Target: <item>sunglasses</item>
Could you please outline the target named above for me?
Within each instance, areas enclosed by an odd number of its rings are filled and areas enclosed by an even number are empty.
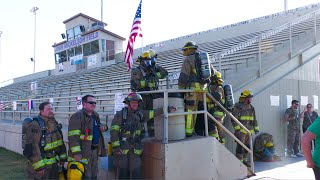
[[[93,105],[93,104],[96,105],[97,103],[98,102],[88,101],[90,102],[85,102],[90,104]]]

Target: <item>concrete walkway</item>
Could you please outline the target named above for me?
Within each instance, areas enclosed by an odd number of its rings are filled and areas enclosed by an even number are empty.
[[[304,157],[293,158],[285,157],[281,157],[281,161],[273,162],[255,162],[255,172],[256,176],[253,176],[247,179],[252,180],[264,180],[268,179],[275,180],[313,180],[314,178],[314,174],[312,169],[306,167],[306,162],[304,158]]]

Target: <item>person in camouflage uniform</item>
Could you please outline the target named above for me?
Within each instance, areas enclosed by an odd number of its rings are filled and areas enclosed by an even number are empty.
[[[202,81],[200,76],[199,78],[199,72],[202,69],[197,68],[197,56],[196,58],[198,46],[195,42],[189,41],[185,43],[182,49],[183,52],[183,56],[185,56],[185,60],[184,60],[181,68],[181,72],[179,76],[178,83],[178,89],[191,89],[197,92],[186,93],[185,94],[185,108],[187,112],[191,112],[199,110],[198,104],[203,103],[203,97],[202,93],[197,93],[200,92],[207,92],[207,83]],[[191,137],[195,132],[195,127],[197,116],[196,114],[188,114],[186,117],[186,136]]]
[[[257,121],[254,107],[251,104],[253,95],[252,94],[249,90],[243,90],[241,94],[239,100],[239,102],[235,104],[234,109],[232,113],[234,117],[238,119],[240,123],[246,127],[250,132],[252,135],[255,131],[256,135],[259,131],[259,127]],[[235,131],[234,135],[245,145],[250,148],[250,143],[249,134],[243,129],[234,121],[231,121]],[[250,167],[251,165],[248,159],[248,153],[241,145],[237,144],[236,153],[236,157],[247,166]]]
[[[95,110],[97,101],[93,95],[85,95],[82,100],[83,109],[80,110],[73,114],[69,120],[68,133],[69,146],[68,157],[68,162],[73,162],[77,161],[83,164],[85,169],[84,178],[95,179],[97,178],[99,166],[98,161],[98,156],[106,156],[106,149],[104,139],[102,132],[104,132],[109,128],[100,122],[99,114]]]
[[[36,118],[41,118],[43,121],[46,129],[41,129],[39,120],[35,120],[31,121],[29,125],[28,130],[26,133],[26,146],[24,151],[24,155],[28,157],[27,168],[27,178],[32,180],[49,179],[58,179],[58,174],[59,166],[62,166],[66,160],[67,157],[66,152],[66,148],[63,140],[63,136],[61,131],[61,127],[55,119],[54,116],[53,107],[50,102],[44,102],[39,105],[40,114]]]
[[[130,85],[131,89],[133,92],[158,90],[159,88],[159,79],[161,79],[165,78],[168,74],[167,70],[157,64],[156,65],[157,54],[152,50],[150,50],[143,53],[138,57],[137,62],[139,62],[139,66],[131,70],[131,76]],[[142,98],[143,98],[143,102],[140,103],[139,108],[141,110],[152,110],[153,108],[153,99],[157,98],[158,94],[153,93],[155,94],[141,94]],[[154,135],[154,118],[147,122],[148,135],[151,137],[155,136]]]
[[[224,105],[225,101],[223,86],[222,85],[223,81],[221,75],[221,73],[216,70],[213,70],[213,73],[210,79],[209,87],[209,91],[212,96],[222,105]],[[225,144],[226,140],[225,139],[225,135],[222,128],[218,125],[217,124],[212,122],[213,121],[209,121],[209,136],[215,137],[216,139],[220,141],[221,144]],[[222,124],[224,124],[224,120],[225,114],[223,110],[217,105],[214,102],[208,101],[208,112]]]
[[[292,100],[290,108],[286,109],[284,117],[284,121],[287,122],[288,122],[287,131],[287,146],[288,156],[295,158],[299,156],[300,157],[304,156],[302,155],[304,154],[299,153],[300,139],[300,120],[298,110],[297,110],[299,106],[299,101],[295,100]]]
[[[115,158],[114,164],[117,169],[118,175],[117,175],[119,179],[142,179],[141,170],[141,155],[143,151],[142,143],[141,141],[145,137],[141,134],[144,128],[144,123],[150,120],[159,115],[163,114],[163,108],[159,108],[150,110],[139,110],[139,105],[143,99],[140,95],[133,92],[129,94],[125,99],[124,102],[128,106],[117,112],[112,122],[110,134],[111,134],[111,140],[113,151]],[[176,110],[172,106],[168,112]]]

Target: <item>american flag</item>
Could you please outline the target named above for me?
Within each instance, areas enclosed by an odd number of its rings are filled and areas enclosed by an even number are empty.
[[[131,68],[133,63],[132,55],[133,57],[134,44],[137,36],[138,36],[142,37],[141,24],[141,8],[142,0],[141,0],[137,9],[134,19],[130,34],[128,41],[128,42],[125,55],[125,61],[128,65],[128,72]]]

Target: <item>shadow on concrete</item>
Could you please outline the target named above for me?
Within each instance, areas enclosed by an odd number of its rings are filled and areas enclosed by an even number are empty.
[[[254,162],[255,168],[255,172],[260,172],[273,169],[275,168],[282,167],[286,166],[286,165],[298,162],[305,161],[305,158],[303,157],[292,158],[290,157],[281,157],[281,161],[268,162],[256,161]]]

